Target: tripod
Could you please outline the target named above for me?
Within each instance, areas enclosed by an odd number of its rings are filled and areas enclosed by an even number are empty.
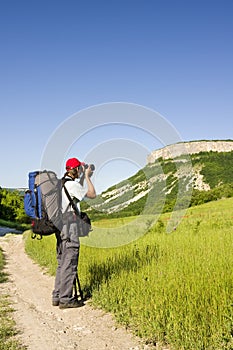
[[[77,300],[83,301],[83,292],[81,288],[81,286],[78,275],[78,272],[76,272],[76,276],[75,276],[73,284],[74,290],[74,295]],[[77,291],[77,287],[78,285],[78,289]]]

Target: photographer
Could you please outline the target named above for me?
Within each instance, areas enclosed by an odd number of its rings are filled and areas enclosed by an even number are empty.
[[[62,309],[67,308],[75,308],[83,305],[83,303],[79,301],[72,296],[73,292],[73,284],[75,280],[78,264],[80,243],[78,233],[78,227],[77,220],[75,221],[65,220],[63,228],[60,235],[62,241],[57,243],[57,259],[58,263],[55,280],[55,284],[52,296],[52,306],[58,306]],[[66,166],[66,172],[63,177],[62,202],[62,207],[63,215],[74,215],[74,211],[65,191],[64,186],[67,190],[69,195],[73,201],[79,213],[80,213],[80,206],[79,202],[84,199],[84,197],[95,199],[96,195],[94,186],[90,178],[94,170],[94,166],[88,166],[81,162],[76,158],[67,159]],[[74,181],[79,178],[81,182]],[[84,188],[84,181],[86,182],[86,186]]]

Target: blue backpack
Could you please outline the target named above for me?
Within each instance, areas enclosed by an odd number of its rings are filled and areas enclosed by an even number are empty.
[[[24,198],[24,206],[25,212],[31,219],[32,233],[33,231],[32,238],[40,236],[40,240],[43,236],[47,236],[55,233],[57,235],[61,230],[63,225],[62,220],[61,198],[62,182],[53,171],[43,170],[45,171],[33,171],[28,174],[28,189],[25,193]]]

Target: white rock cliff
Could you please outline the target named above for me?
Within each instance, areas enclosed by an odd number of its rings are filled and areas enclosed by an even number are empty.
[[[179,143],[170,145],[160,149],[153,151],[148,155],[147,160],[148,164],[152,163],[157,159],[161,157],[164,159],[173,159],[179,156],[187,154],[193,154],[201,152],[208,152],[212,151],[217,152],[228,152],[233,151],[233,141],[229,140],[224,141],[203,141],[183,142]]]

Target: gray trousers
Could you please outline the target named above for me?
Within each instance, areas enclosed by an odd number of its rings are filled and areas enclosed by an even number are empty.
[[[64,239],[57,248],[57,260],[58,264],[56,273],[54,291],[53,289],[52,297],[54,301],[58,301],[62,303],[67,303],[73,300],[73,285],[76,275],[78,266],[79,250],[79,245],[75,242],[69,241]]]

